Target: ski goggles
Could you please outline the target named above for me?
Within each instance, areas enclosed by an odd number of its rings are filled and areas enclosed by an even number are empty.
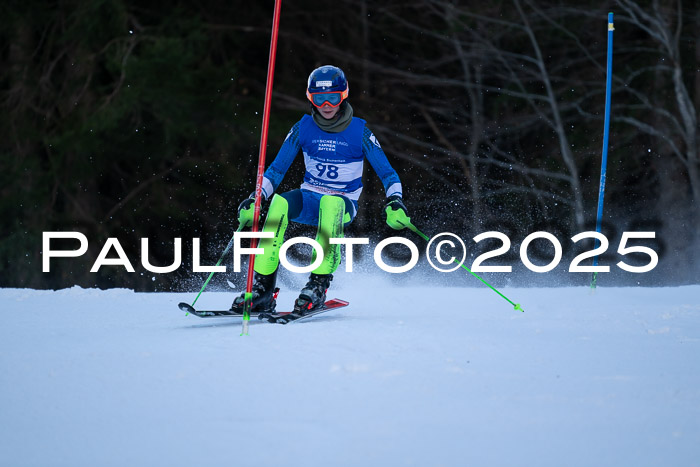
[[[309,93],[307,90],[307,98],[311,101],[313,105],[319,108],[327,105],[331,107],[336,107],[340,105],[343,100],[347,98],[349,94],[349,90],[347,89],[344,91],[322,92],[314,93]]]

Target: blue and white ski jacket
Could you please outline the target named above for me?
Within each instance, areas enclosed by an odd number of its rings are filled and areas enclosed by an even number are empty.
[[[279,185],[300,149],[303,153],[306,170],[301,189],[309,190],[317,193],[343,195],[354,201],[358,200],[362,190],[363,163],[366,158],[380,178],[384,186],[387,197],[397,194],[402,196],[402,187],[397,173],[391,166],[377,139],[367,127],[365,120],[354,117],[346,129],[338,133],[325,132],[314,122],[312,116],[307,114],[292,127],[275,159],[265,173],[263,183],[263,195],[268,199]]]

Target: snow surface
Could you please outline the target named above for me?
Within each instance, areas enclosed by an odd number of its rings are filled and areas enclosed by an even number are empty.
[[[515,466],[633,465],[700,466],[700,285],[675,288],[601,288],[593,295],[586,288],[504,289],[505,293],[527,310],[520,314],[487,288],[398,287],[384,278],[367,278],[350,288],[334,287],[330,295],[350,300],[352,306],[308,321],[282,326],[252,320],[249,337],[240,337],[241,319],[206,320],[183,314],[175,304],[195,298],[193,293],[137,293],[127,290],[68,289],[57,291],[1,289],[3,307],[0,327],[0,466],[179,466],[222,465],[261,466],[431,466],[482,465]],[[233,293],[204,293],[198,304],[202,309],[229,306]],[[283,289],[280,303],[291,303],[296,293]]]

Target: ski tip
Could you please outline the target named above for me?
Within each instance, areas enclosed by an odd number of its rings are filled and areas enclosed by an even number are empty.
[[[336,298],[326,301],[325,306],[329,308],[345,306],[349,306],[349,303],[350,302]]]
[[[190,305],[186,303],[182,302],[178,304],[178,307],[183,311],[190,313],[195,313],[195,309]]]

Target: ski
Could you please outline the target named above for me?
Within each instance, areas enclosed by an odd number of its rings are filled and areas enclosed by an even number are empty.
[[[324,305],[303,315],[299,315],[292,311],[273,313],[262,313],[255,311],[250,312],[251,317],[257,317],[262,320],[266,320],[272,323],[286,324],[292,321],[296,321],[309,318],[318,314],[331,310],[348,306],[349,302],[338,299],[332,299],[325,302]],[[227,310],[198,310],[186,303],[182,302],[178,306],[181,310],[201,318],[210,318],[243,317],[243,313]]]
[[[327,301],[321,306],[313,310],[302,315],[300,315],[294,312],[283,312],[268,314],[270,313],[259,314],[258,318],[262,320],[266,320],[271,323],[286,324],[293,321],[303,320],[311,317],[331,310],[345,307],[349,305],[348,301],[337,299],[332,299]]]
[[[201,318],[217,318],[234,317],[238,317],[242,318],[244,314],[228,310],[196,310],[188,312]],[[259,315],[259,313],[254,311],[250,313],[251,318]]]
[[[198,310],[186,303],[182,302],[177,305],[181,310],[199,317],[202,318],[211,318],[234,317],[243,317],[243,313],[241,313],[229,310]],[[249,316],[258,316],[259,312],[252,311]]]

